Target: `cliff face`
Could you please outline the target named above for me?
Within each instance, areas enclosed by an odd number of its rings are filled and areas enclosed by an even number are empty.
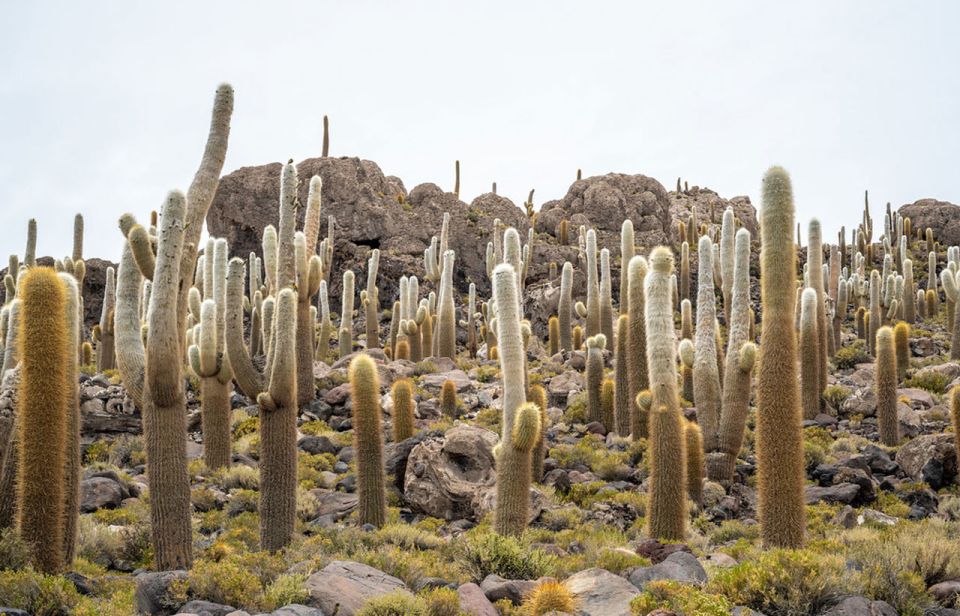
[[[903,205],[899,210],[900,215],[911,218],[912,229],[924,232],[926,228],[931,228],[934,233],[934,239],[942,245],[960,245],[960,206],[947,202],[928,198],[919,200],[911,204]]]

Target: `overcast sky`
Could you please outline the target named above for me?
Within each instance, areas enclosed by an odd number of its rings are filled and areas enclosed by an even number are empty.
[[[86,215],[86,255],[117,259],[121,244],[115,221],[124,210],[144,215],[172,188],[186,189],[203,149],[214,90],[221,80],[234,84],[236,101],[225,173],[242,166],[320,155],[323,113],[331,117],[331,154],[367,157],[411,187],[428,180],[452,190],[454,158],[462,160],[462,196],[468,201],[497,181],[500,192],[518,203],[535,187],[537,204],[564,195],[579,166],[587,176],[609,172],[644,173],[672,188],[678,176],[728,197],[747,193],[757,206],[761,176],[772,163],[785,166],[792,175],[800,219],[821,218],[827,238],[858,220],[864,188],[869,188],[877,216],[886,200],[898,206],[928,196],[960,204],[960,1],[702,2],[312,2],[166,1],[158,3],[87,1],[6,3],[0,29],[0,255],[23,252],[27,218],[39,219],[39,254],[68,255],[74,212]]]

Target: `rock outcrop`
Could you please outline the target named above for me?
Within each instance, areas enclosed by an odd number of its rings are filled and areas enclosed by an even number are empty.
[[[930,198],[926,198],[902,206],[898,211],[902,216],[910,218],[912,228],[918,230],[933,229],[934,239],[942,245],[955,245],[960,244],[960,206],[952,203]]]

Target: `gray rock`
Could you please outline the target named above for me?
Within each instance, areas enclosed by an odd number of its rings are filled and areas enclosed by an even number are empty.
[[[902,216],[910,218],[914,229],[922,229],[931,228],[934,233],[934,239],[942,245],[955,245],[960,243],[960,207],[952,203],[929,198],[925,198],[910,204],[903,205],[898,211]]]
[[[649,582],[657,580],[671,580],[701,586],[707,582],[707,576],[706,571],[694,555],[686,552],[673,552],[663,562],[647,567],[638,567],[631,570],[626,576],[632,584],[643,591]]]
[[[479,586],[474,583],[468,583],[459,587],[457,591],[461,610],[470,616],[498,616],[498,612]]]
[[[842,483],[826,487],[814,486],[806,486],[804,494],[806,504],[810,505],[822,501],[832,504],[839,503],[850,504],[856,499],[860,491],[860,486],[852,483]]]
[[[272,612],[270,616],[327,616],[321,609],[307,606],[300,604],[290,604]]]
[[[475,391],[474,382],[461,370],[457,369],[448,371],[428,374],[422,376],[420,380],[420,385],[425,389],[435,393],[439,392],[444,382],[448,380],[453,382],[459,395]]]
[[[822,614],[822,616],[898,616],[897,611],[887,603],[883,601],[872,601],[861,596],[852,596],[844,599],[836,605]]]
[[[630,601],[641,592],[628,580],[603,569],[592,568],[577,573],[567,579],[565,583],[568,589],[577,601],[580,612],[586,616],[621,616],[630,613]]]
[[[235,611],[234,607],[224,605],[202,600],[193,600],[183,606],[178,614],[189,614],[197,616],[225,616]]]
[[[917,437],[903,445],[897,452],[896,461],[907,475],[917,481],[923,481],[927,483],[935,490],[951,485],[957,477],[957,457],[953,434],[930,434]]]
[[[394,591],[409,593],[409,590],[402,581],[370,566],[350,561],[333,561],[320,571],[310,576],[304,585],[310,596],[309,605],[320,609],[327,614],[337,614],[337,616],[355,616],[369,600]]]
[[[950,580],[941,582],[929,587],[928,591],[939,604],[950,607],[955,606],[960,598],[960,580]]]
[[[135,579],[135,587],[134,602],[139,614],[146,614],[152,616],[168,616],[177,612],[184,603],[174,598],[170,591],[170,586],[177,580],[185,580],[188,572],[181,570],[172,571],[148,572],[137,575]]]
[[[481,582],[480,587],[487,599],[493,603],[502,599],[507,599],[516,605],[520,605],[528,594],[537,586],[537,582],[533,580],[509,580],[495,574],[490,574]]]

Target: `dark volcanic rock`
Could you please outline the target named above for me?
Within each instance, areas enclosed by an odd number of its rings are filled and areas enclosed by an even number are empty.
[[[433,235],[439,235],[444,211],[451,215],[449,245],[457,251],[455,285],[465,292],[470,281],[476,283],[481,294],[489,293],[485,269],[485,250],[496,218],[518,229],[524,239],[529,225],[523,212],[508,199],[490,193],[481,195],[469,205],[434,184],[421,184],[407,194],[399,179],[385,176],[375,162],[352,158],[328,158],[308,158],[297,165],[300,181],[300,202],[306,203],[310,177],[320,175],[323,180],[321,235],[327,234],[327,216],[335,217],[335,273],[353,268],[359,281],[364,280],[369,249],[381,249],[380,273],[381,307],[388,308],[395,297],[399,276],[423,272],[422,254]],[[261,232],[267,224],[277,225],[281,163],[242,168],[222,178],[207,219],[209,233],[229,240],[232,254],[244,257],[252,251],[261,254]],[[331,278],[330,299],[334,308],[339,306],[340,276]],[[298,214],[301,222],[305,208],[301,207]],[[420,286],[425,295],[431,287]]]

